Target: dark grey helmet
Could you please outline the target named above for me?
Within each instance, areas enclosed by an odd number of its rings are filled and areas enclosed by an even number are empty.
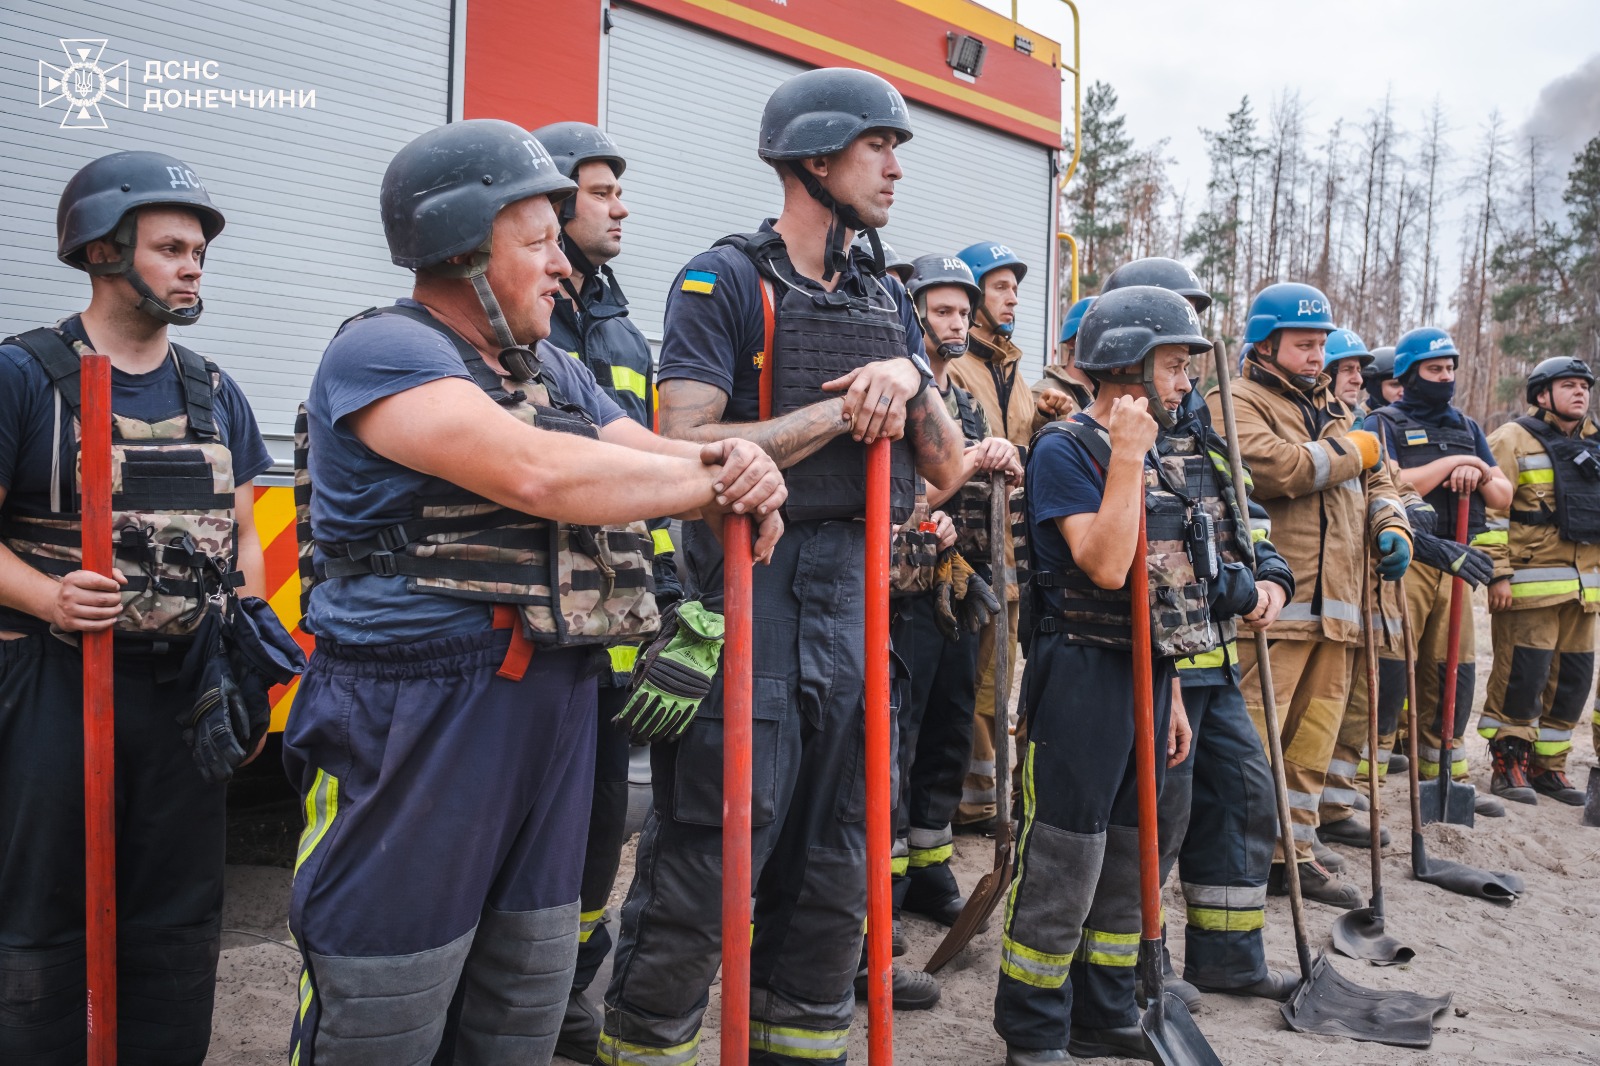
[[[592,124],[574,121],[565,121],[547,125],[532,131],[533,135],[545,148],[562,174],[576,181],[578,169],[585,163],[599,160],[609,164],[615,176],[621,177],[626,168],[626,161],[620,149],[607,133]]]
[[[915,300],[921,292],[929,288],[946,285],[953,285],[963,288],[968,294],[974,310],[982,298],[982,291],[975,281],[971,271],[964,261],[953,255],[923,255],[913,261],[911,275],[907,284],[908,292]]]
[[[1154,286],[1130,286],[1102,293],[1085,313],[1078,330],[1075,365],[1097,381],[1118,380],[1125,382],[1142,380],[1150,401],[1150,412],[1164,428],[1171,428],[1175,421],[1162,402],[1153,382],[1153,366],[1148,357],[1159,346],[1176,344],[1186,346],[1191,354],[1207,353],[1214,345],[1202,335],[1198,316],[1189,301],[1170,289]]]
[[[1396,349],[1393,345],[1376,348],[1371,351],[1372,360],[1362,368],[1362,376],[1365,382],[1376,383],[1391,379],[1394,375],[1394,368]]]
[[[58,257],[62,262],[94,275],[123,275],[141,297],[140,310],[167,324],[184,325],[195,323],[204,309],[201,301],[179,311],[154,294],[132,266],[137,239],[135,209],[147,207],[176,207],[191,210],[198,217],[204,238],[208,243],[224,229],[225,218],[211,201],[203,183],[187,165],[173,156],[147,150],[112,153],[86,164],[68,182],[59,200],[57,214]],[[84,254],[85,246],[104,237],[115,241],[121,253],[117,261],[89,265]]]
[[[1129,286],[1146,285],[1165,288],[1180,294],[1196,305],[1196,311],[1203,314],[1211,305],[1212,297],[1202,286],[1199,280],[1190,268],[1175,259],[1163,257],[1147,257],[1124,264],[1112,272],[1102,286],[1102,293]]]
[[[879,240],[885,268],[896,275],[903,284],[908,283],[914,269],[914,261],[898,254],[890,244]],[[874,254],[868,236],[864,232],[857,235],[852,246],[853,250],[870,258]]]
[[[498,211],[512,203],[544,194],[555,204],[575,191],[576,185],[562,173],[538,139],[512,122],[493,119],[477,119],[441,125],[417,137],[397,153],[385,172],[380,195],[381,216],[392,259],[399,266],[415,270],[434,268],[450,257],[483,249]]]
[[[1528,375],[1525,391],[1526,402],[1534,405],[1538,393],[1552,385],[1558,380],[1569,378],[1580,378],[1593,386],[1595,379],[1594,374],[1583,360],[1573,357],[1552,357],[1539,362]]]
[[[843,151],[859,136],[871,129],[886,128],[898,133],[900,144],[912,138],[907,105],[897,88],[875,73],[849,68],[818,68],[793,76],[777,88],[767,100],[762,116],[758,154],[769,163],[807,159]]]

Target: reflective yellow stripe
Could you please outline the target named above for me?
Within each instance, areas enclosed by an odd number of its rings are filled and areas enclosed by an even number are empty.
[[[1600,602],[1600,588],[1589,588],[1587,587],[1582,590],[1582,602],[1589,603]]]
[[[831,1030],[811,1030],[799,1028],[773,1026],[755,1019],[750,1020],[750,1049],[754,1051],[793,1058],[815,1060],[831,1060],[843,1058],[848,1050],[849,1029]]]
[[[1028,947],[1003,934],[1001,966],[1002,973],[1020,982],[1034,987],[1050,989],[1063,987],[1070,971],[1072,955],[1042,952]]]
[[[296,873],[305,860],[311,855],[320,841],[326,834],[337,814],[338,800],[338,779],[319,768],[316,773],[311,790],[307,794],[305,806],[306,824],[300,838],[295,866]]]
[[[1470,543],[1474,546],[1502,545],[1508,543],[1508,532],[1501,530],[1490,530],[1472,537]]]
[[[1552,742],[1544,741],[1536,741],[1533,745],[1533,753],[1542,756],[1552,756],[1562,754],[1571,750],[1573,746],[1570,740]]]
[[[637,646],[631,645],[613,645],[608,649],[611,665],[614,672],[624,674],[631,673],[637,661],[639,650]]]
[[[894,876],[903,876],[907,873],[910,861],[908,856],[895,856],[891,858],[891,874]]]
[[[1228,641],[1225,645],[1190,657],[1177,660],[1177,669],[1197,669],[1221,667],[1232,661],[1237,661],[1236,641]]]
[[[1136,964],[1140,933],[1117,934],[1085,928],[1080,953],[1089,964],[1110,967],[1132,967]]]
[[[1258,543],[1267,539],[1268,535],[1268,530],[1264,528],[1251,528],[1251,539],[1252,543]]]
[[[309,979],[309,975],[307,971],[302,970],[299,985],[301,995],[298,1013],[298,1020],[303,1023],[312,1000],[313,992]]]
[[[603,924],[605,911],[602,907],[598,910],[581,912],[580,916],[579,943],[586,943],[598,927]]]
[[[1199,928],[1216,932],[1248,932],[1264,928],[1265,922],[1264,910],[1231,910],[1191,906],[1187,908],[1188,923]]]
[[[646,398],[647,392],[647,385],[645,376],[630,368],[618,365],[612,365],[611,370],[612,384],[615,389],[632,393],[636,395],[642,400]]]
[[[1511,591],[1513,598],[1527,598],[1551,595],[1566,595],[1579,590],[1579,583],[1576,579],[1559,581],[1516,583],[1511,584]]]
[[[609,1033],[602,1031],[595,1061],[606,1066],[694,1066],[698,1061],[699,1032],[690,1040],[681,1044],[663,1048],[651,1047],[623,1041]]]
[[[1531,469],[1518,472],[1518,484],[1553,484],[1554,478],[1553,469]]]
[[[668,528],[663,527],[652,530],[652,543],[656,555],[672,554],[675,548]]]
[[[913,868],[921,868],[939,864],[949,861],[953,854],[953,844],[948,844],[929,849],[913,849],[909,858],[909,865]]]

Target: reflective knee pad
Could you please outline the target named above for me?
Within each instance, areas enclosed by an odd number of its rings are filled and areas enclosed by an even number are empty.
[[[1585,708],[1594,674],[1594,653],[1586,652],[1560,652],[1555,692],[1544,720],[1549,724],[1576,725]]]
[[[1378,662],[1379,682],[1378,720],[1380,737],[1394,735],[1398,730],[1401,714],[1405,707],[1407,696],[1406,665],[1404,661],[1380,658]]]
[[[1500,713],[1494,716],[1510,723],[1526,723],[1539,719],[1543,693],[1548,681],[1555,654],[1553,649],[1514,646],[1511,652],[1509,675]],[[1462,704],[1458,695],[1458,708]]]
[[[504,912],[486,908],[461,976],[464,995],[457,1037],[457,1058],[480,1066],[496,1066],[548,1061],[553,1053],[572,980],[578,940],[579,902],[534,911]]]
[[[68,946],[43,949],[0,949],[0,1061],[40,1063],[50,1066],[76,1066],[86,1060],[85,1009],[85,947],[82,941]]]

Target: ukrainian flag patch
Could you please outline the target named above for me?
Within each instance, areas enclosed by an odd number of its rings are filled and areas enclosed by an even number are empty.
[[[681,285],[681,291],[694,293],[709,294],[713,293],[717,280],[717,273],[699,270],[687,270]]]
[[[1416,446],[1428,444],[1428,436],[1425,430],[1417,429],[1409,429],[1405,431],[1405,442],[1407,446]]]

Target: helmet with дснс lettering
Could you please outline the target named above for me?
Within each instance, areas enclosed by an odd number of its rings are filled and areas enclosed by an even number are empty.
[[[1128,383],[1134,380],[1142,382],[1150,401],[1150,412],[1165,429],[1175,424],[1155,388],[1151,355],[1159,346],[1182,345],[1193,355],[1212,350],[1212,342],[1203,336],[1198,318],[1190,302],[1172,290],[1155,286],[1130,286],[1101,294],[1084,316],[1079,329],[1075,365],[1096,381]]]

